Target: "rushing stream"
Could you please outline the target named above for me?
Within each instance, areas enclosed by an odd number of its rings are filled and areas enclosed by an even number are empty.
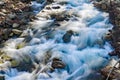
[[[87,0],[53,0],[56,1],[52,4],[48,4],[46,6],[44,2],[42,4],[34,2],[32,4],[35,10],[38,19],[33,22],[30,22],[30,26],[31,25],[28,29],[24,31],[24,35],[25,33],[29,33],[30,41],[27,41],[25,46],[19,49],[15,47],[18,43],[22,42],[24,38],[20,38],[14,39],[9,40],[7,44],[3,49],[6,53],[15,59],[19,61],[23,59],[26,55],[30,57],[33,63],[36,59],[40,63],[38,64],[41,68],[38,71],[34,70],[31,72],[24,71],[20,71],[15,68],[10,68],[5,66],[10,64],[6,62],[4,65],[3,65],[6,71],[4,75],[5,75],[6,80],[35,80],[37,77],[37,80],[95,80],[93,79],[86,79],[86,77],[103,67],[105,66],[108,61],[109,58],[108,53],[113,50],[112,49],[110,45],[105,39],[106,35],[108,32],[108,30],[112,29],[112,25],[109,22],[109,15],[96,9],[92,3]],[[51,68],[52,59],[54,58],[59,58],[66,65],[65,68],[61,69],[62,68],[56,68],[53,72],[49,71],[50,66]],[[58,20],[57,19],[53,17],[52,19],[51,17],[52,14],[56,14],[58,16],[66,16],[67,18],[68,19],[56,21]],[[71,30],[71,34],[72,33],[70,37],[68,37],[67,32],[69,33]],[[62,38],[66,38],[71,38],[67,41]],[[67,17],[68,15],[69,13],[69,17]],[[67,36],[65,37],[65,33]],[[45,72],[42,70],[46,70]],[[45,5],[43,9],[42,5],[43,7]],[[99,79],[94,79],[97,80]]]

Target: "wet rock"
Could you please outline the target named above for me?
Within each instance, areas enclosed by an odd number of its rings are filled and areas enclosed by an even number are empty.
[[[0,80],[5,80],[5,76],[4,75],[0,75]]]
[[[8,61],[12,58],[4,53],[5,54],[1,55],[1,59],[6,60],[4,61]]]
[[[64,43],[69,43],[71,40],[71,36],[73,35],[73,31],[71,30],[70,30],[66,32],[62,38]]]
[[[16,45],[16,49],[20,49],[24,47],[26,44],[27,43],[24,42],[20,43]]]
[[[59,9],[61,7],[59,6],[54,6],[51,8],[55,9]]]
[[[31,72],[35,66],[34,65],[30,57],[30,56],[25,55],[22,59],[22,60],[18,66],[16,68],[20,71],[27,71]],[[24,65],[24,66],[23,67],[23,65]]]
[[[0,64],[3,64],[4,62],[1,58],[0,60]]]
[[[105,37],[105,40],[111,41],[113,36],[112,33],[112,31],[110,29],[109,32],[106,33],[104,39]]]
[[[44,18],[48,18],[46,19],[51,18],[55,18],[62,15],[66,13],[66,9],[61,5],[57,4],[52,4],[48,5],[39,13],[36,15]]]
[[[3,53],[0,57],[1,59],[0,60],[0,64],[4,64],[6,61],[11,63],[11,67],[15,67],[19,65],[19,62],[11,57],[4,53],[4,55]]]
[[[111,56],[118,56],[120,59],[120,47],[116,47],[118,48],[114,48],[116,49],[108,54]]]
[[[66,66],[64,62],[62,62],[62,60],[55,58],[54,58],[52,63],[52,67],[55,69],[56,68],[65,68],[65,66]]]
[[[12,69],[13,68],[15,68],[19,66],[20,62],[18,60],[12,59],[10,61]]]

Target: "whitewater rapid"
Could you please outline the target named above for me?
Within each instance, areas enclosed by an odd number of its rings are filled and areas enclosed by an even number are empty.
[[[56,69],[52,72],[46,71],[46,73],[44,72],[35,73],[35,71],[31,72],[21,71],[19,71],[15,68],[10,68],[6,70],[5,76],[5,80],[87,80],[89,79],[84,79],[88,76],[95,71],[96,71],[103,67],[107,64],[109,58],[108,53],[112,51],[112,49],[109,43],[105,40],[105,35],[109,32],[107,31],[112,29],[112,25],[109,22],[109,17],[108,13],[102,12],[96,9],[92,3],[87,0],[53,0],[56,1],[52,4],[47,5],[45,6],[52,7],[58,6],[61,8],[56,10],[53,9],[49,10],[45,10],[41,8],[44,4],[33,2],[33,6],[38,19],[30,23],[30,25],[32,25],[29,29],[25,30],[26,34],[29,30],[29,35],[32,37],[30,41],[30,42],[27,43],[27,45],[20,49],[16,49],[15,47],[17,43],[22,42],[24,38],[11,39],[8,43],[3,50],[9,55],[14,58],[18,60],[21,60],[21,56],[28,55],[29,55],[34,62],[34,58],[38,59],[42,66],[42,68],[49,68],[50,65],[53,58],[58,58],[62,60],[66,65],[67,66],[63,69]],[[70,16],[68,20],[58,21],[57,23],[61,25],[55,25],[56,21],[54,18],[50,18],[52,14],[62,15],[65,14],[69,14]],[[74,33],[71,38],[71,41],[68,43],[64,43],[63,39],[62,39],[65,33],[71,29]],[[50,57],[47,64],[42,64],[45,59],[48,50],[50,50]],[[66,3],[64,4],[61,3]]]

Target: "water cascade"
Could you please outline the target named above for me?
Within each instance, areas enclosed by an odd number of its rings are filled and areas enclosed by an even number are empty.
[[[3,49],[4,52],[11,57],[16,60],[16,64],[20,64],[23,69],[14,67],[11,68],[12,64],[8,61],[7,60],[4,64],[0,65],[3,69],[4,70],[5,80],[90,80],[85,78],[87,77],[96,71],[98,71],[108,63],[109,57],[108,53],[112,51],[112,49],[109,43],[107,42],[106,37],[109,32],[112,28],[112,26],[109,22],[109,17],[108,13],[102,12],[96,9],[92,3],[93,2],[91,2],[87,0],[54,0],[54,2],[46,5],[44,1],[42,2],[44,3],[38,3],[35,1],[32,3],[36,16],[38,19],[33,21],[29,23],[30,27],[26,30],[24,31],[22,35],[27,35],[27,37],[25,38],[21,38],[11,39],[6,42],[6,46]],[[57,62],[59,63],[58,67],[52,63],[58,64],[57,63]],[[31,65],[36,66],[31,69]],[[27,71],[30,67],[31,71]],[[23,61],[25,61],[25,63],[21,63]],[[92,80],[94,79],[89,79]]]

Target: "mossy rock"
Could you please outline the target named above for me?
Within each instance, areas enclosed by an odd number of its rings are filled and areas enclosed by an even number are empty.
[[[20,49],[24,47],[26,45],[25,42],[21,42],[23,43],[20,43],[16,45],[16,49]]]
[[[4,52],[0,50],[0,57]]]
[[[4,62],[1,58],[0,60],[0,64],[3,64]]]
[[[2,56],[1,54],[1,59],[6,60],[4,61],[8,61],[12,58],[11,57],[5,54],[3,54]]]
[[[15,67],[19,66],[20,62],[14,59],[13,59],[9,62],[11,62],[11,67]]]
[[[23,59],[24,63],[28,63],[28,65],[31,61],[31,58],[29,56],[25,56]]]

